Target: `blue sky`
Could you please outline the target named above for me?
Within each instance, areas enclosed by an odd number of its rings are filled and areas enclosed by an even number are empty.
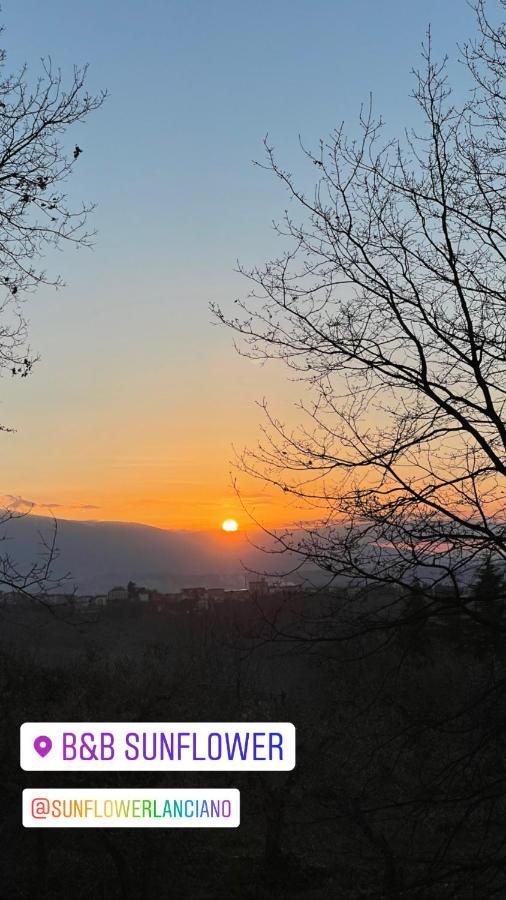
[[[173,525],[182,502],[181,485],[191,482],[192,510],[215,484],[217,511],[229,514],[232,502],[228,475],[231,446],[253,441],[259,418],[253,402],[267,393],[287,409],[293,396],[278,370],[260,370],[234,356],[231,335],[211,325],[207,305],[211,299],[226,305],[248,288],[234,271],[235,262],[260,263],[277,248],[269,223],[284,209],[284,195],[270,177],[250,164],[262,155],[262,138],[267,132],[289,169],[304,168],[298,149],[298,135],[312,145],[343,118],[353,131],[357,110],[371,89],[392,133],[413,122],[410,75],[427,25],[432,24],[435,47],[451,53],[453,74],[459,85],[465,74],[456,61],[456,43],[473,32],[473,15],[465,0],[415,2],[358,0],[281,0],[277,2],[125,1],[3,0],[4,43],[12,66],[26,61],[34,72],[40,57],[49,55],[66,72],[76,63],[90,63],[89,87],[109,90],[107,104],[72,135],[84,150],[70,188],[73,195],[98,202],[94,223],[99,232],[93,253],[68,251],[48,257],[49,271],[59,270],[69,286],[57,293],[45,288],[29,301],[32,346],[43,356],[32,378],[22,382],[3,381],[2,419],[19,430],[2,440],[4,491],[71,508],[79,502],[97,504],[102,518],[127,518]],[[195,442],[206,448],[205,461],[195,475]],[[198,520],[189,513],[180,517],[181,526]]]

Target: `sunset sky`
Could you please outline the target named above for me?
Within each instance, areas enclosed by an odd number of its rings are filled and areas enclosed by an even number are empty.
[[[262,367],[235,355],[231,333],[212,325],[207,303],[215,301],[228,308],[249,286],[234,270],[236,262],[259,264],[280,249],[269,223],[284,210],[285,196],[271,178],[250,163],[262,157],[262,139],[267,132],[288,169],[305,171],[298,148],[298,135],[313,145],[343,118],[352,130],[360,104],[372,88],[376,104],[394,133],[412,118],[409,73],[428,22],[433,23],[435,47],[455,54],[455,44],[473,32],[473,17],[466,0],[428,0],[423,5],[411,0],[257,0],[248,3],[241,0],[86,0],[3,0],[4,43],[11,67],[26,61],[35,73],[40,57],[48,55],[68,73],[74,63],[90,62],[90,88],[110,91],[106,105],[71,135],[84,148],[69,191],[74,197],[98,202],[93,222],[99,232],[93,252],[69,248],[47,259],[48,272],[60,272],[68,285],[61,291],[43,288],[28,300],[32,348],[42,356],[30,379],[3,381],[0,421],[17,431],[1,436],[3,494],[36,504],[34,511],[68,518],[134,521],[170,528],[213,529],[230,516],[247,523],[230,483],[233,448],[254,444],[262,416],[254,402],[268,396],[277,412],[295,421],[300,386],[289,384],[281,367]],[[258,484],[242,484],[246,501],[258,517],[269,524],[297,519],[297,511]]]

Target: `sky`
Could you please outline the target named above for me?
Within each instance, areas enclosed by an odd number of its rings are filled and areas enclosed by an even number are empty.
[[[3,495],[28,501],[36,511],[66,518],[140,522],[165,528],[213,529],[231,515],[244,527],[249,520],[232,486],[234,451],[256,443],[262,418],[257,402],[268,396],[274,410],[295,423],[300,386],[292,383],[279,365],[260,366],[235,354],[232,334],[214,324],[207,305],[213,300],[229,310],[235,297],[245,297],[249,285],[235,270],[237,260],[246,265],[260,264],[280,250],[270,222],[284,212],[285,198],[280,187],[251,161],[262,158],[262,139],[267,133],[284,165],[293,171],[304,170],[298,138],[313,146],[343,119],[352,134],[360,106],[373,90],[374,103],[394,135],[413,121],[410,69],[417,64],[420,43],[430,22],[436,51],[447,51],[457,88],[464,77],[455,46],[473,32],[473,15],[465,0],[285,0],[245,2],[241,0],[86,0],[2,0],[3,42],[13,69],[25,61],[35,76],[42,57],[50,56],[66,75],[75,64],[89,63],[89,88],[108,90],[107,103],[71,135],[83,150],[68,190],[73,198],[97,202],[92,224],[98,231],[93,251],[66,248],[46,257],[49,274],[61,273],[67,286],[58,291],[45,287],[29,298],[30,344],[41,357],[30,379],[3,379],[0,385],[0,421],[16,431],[0,435]],[[272,495],[262,484],[239,481],[244,503],[254,516],[270,526],[300,517],[283,496]]]

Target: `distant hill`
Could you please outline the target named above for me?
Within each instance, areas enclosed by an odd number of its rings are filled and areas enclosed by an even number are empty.
[[[57,524],[58,559],[53,569],[60,575],[70,573],[69,587],[75,584],[81,593],[101,593],[116,585],[125,585],[129,581],[167,591],[175,591],[186,586],[206,586],[243,587],[248,574],[245,568],[272,573],[290,568],[290,560],[284,557],[274,556],[253,548],[243,533],[228,535],[220,533],[166,530],[139,524],[107,522],[59,520]],[[43,553],[41,539],[51,540],[54,525],[52,519],[31,515],[10,522],[0,530],[0,554],[7,553],[25,571]]]
[[[102,593],[117,585],[125,586],[130,579],[139,585],[166,591],[177,591],[184,587],[196,586],[234,588],[244,587],[246,580],[255,578],[255,573],[265,573],[272,576],[287,573],[290,581],[309,579],[312,584],[326,583],[326,574],[312,564],[305,564],[303,572],[293,573],[302,560],[294,554],[269,554],[254,546],[266,547],[270,544],[264,534],[227,534],[218,531],[206,532],[167,530],[134,523],[58,520],[57,537],[58,558],[52,572],[62,577],[69,572],[69,578],[59,590],[70,590],[76,587],[80,593]],[[29,515],[0,526],[0,556],[8,554],[22,571],[27,571],[43,553],[42,541],[50,542],[53,534],[54,522],[48,517]],[[471,564],[468,570],[463,566],[459,577],[464,584],[475,577],[475,565]],[[413,572],[423,580],[431,581],[432,575],[430,568]],[[334,586],[345,582],[335,578]]]

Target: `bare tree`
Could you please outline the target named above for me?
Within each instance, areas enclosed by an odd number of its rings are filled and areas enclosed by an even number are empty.
[[[22,309],[22,300],[40,284],[61,285],[60,277],[46,275],[40,260],[47,249],[69,243],[80,246],[89,246],[93,234],[87,230],[87,218],[92,206],[84,204],[74,209],[69,203],[63,188],[83,150],[75,141],[70,144],[66,135],[69,128],[81,122],[102,104],[106,93],[90,94],[85,87],[87,67],[75,67],[67,83],[49,59],[42,62],[42,72],[32,81],[26,67],[14,74],[6,74],[6,52],[0,49],[0,369],[16,376],[26,377],[30,373],[35,359],[27,344],[27,328]],[[0,557],[0,579],[2,584],[25,594],[54,585],[52,566],[57,555],[55,523],[53,538],[42,540],[40,558],[26,571],[20,571],[9,553]],[[20,514],[15,508],[0,508],[0,524],[3,528]],[[6,425],[0,425],[0,430],[10,430]]]
[[[459,575],[476,557],[489,552],[497,561],[506,559],[506,293],[506,25],[491,26],[482,2],[477,4],[478,39],[461,49],[471,81],[465,102],[454,103],[447,75],[447,61],[435,62],[429,32],[422,48],[422,68],[414,73],[418,126],[398,140],[387,140],[382,120],[374,116],[371,104],[361,112],[359,137],[348,139],[341,125],[316,151],[301,149],[318,176],[313,193],[298,188],[294,176],[281,167],[266,139],[266,166],[286,188],[293,203],[276,229],[288,249],[264,266],[244,271],[254,288],[235,318],[216,308],[219,318],[245,337],[240,351],[256,358],[280,358],[306,386],[300,427],[289,428],[264,405],[267,421],[259,447],[243,455],[241,467],[313,508],[314,524],[276,536],[280,544],[319,564],[330,575],[397,585],[412,584],[414,575],[451,586],[471,616],[480,617],[459,594]]]
[[[61,72],[53,67],[51,60],[43,61],[41,74],[31,84],[26,67],[14,75],[5,74],[6,52],[0,50],[0,67],[3,73],[0,82],[0,284],[3,289],[3,298],[0,304],[0,369],[6,369],[15,375],[27,376],[34,361],[26,346],[27,330],[20,306],[21,297],[42,283],[57,285],[61,283],[59,277],[49,277],[39,263],[45,250],[69,242],[78,245],[89,245],[91,236],[86,227],[87,216],[92,207],[85,204],[74,210],[70,206],[62,188],[83,150],[73,141],[71,146],[65,139],[68,128],[82,121],[104,101],[105,93],[89,94],[85,86],[87,67],[75,68],[68,82],[64,82]]]

